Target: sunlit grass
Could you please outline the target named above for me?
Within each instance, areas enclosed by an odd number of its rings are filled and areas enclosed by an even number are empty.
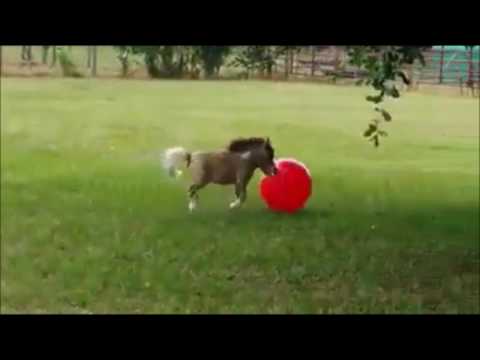
[[[477,100],[410,94],[388,105],[395,119],[387,128],[390,135],[377,150],[360,136],[373,112],[364,98],[369,89],[265,82],[225,82],[86,80],[39,80],[2,78],[1,101],[1,203],[2,269],[1,296],[3,312],[184,313],[343,313],[430,312],[479,313],[479,175],[478,104]],[[178,144],[193,150],[219,148],[236,136],[270,136],[279,156],[297,157],[311,169],[315,190],[305,210],[292,216],[269,213],[259,198],[257,188],[260,175],[256,174],[249,188],[249,198],[244,208],[236,212],[227,211],[233,189],[211,186],[200,192],[200,210],[194,214],[187,213],[186,189],[189,177],[174,181],[166,177],[158,164],[161,149]]]

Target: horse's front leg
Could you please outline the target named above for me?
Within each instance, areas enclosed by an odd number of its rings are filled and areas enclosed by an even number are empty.
[[[236,200],[231,203],[230,204],[230,209],[233,209],[238,207],[242,205],[245,201],[247,196],[246,185],[244,182],[238,182],[235,184],[235,188]]]

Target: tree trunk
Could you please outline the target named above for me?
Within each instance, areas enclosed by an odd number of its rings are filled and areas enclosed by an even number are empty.
[[[215,70],[213,66],[209,64],[205,64],[204,71],[205,69],[205,78],[207,79],[211,79],[213,77]]]
[[[120,59],[122,67],[122,77],[127,77],[129,69],[129,62],[128,58],[129,54],[128,55],[128,50],[125,49],[120,55]]]
[[[271,62],[270,61],[267,65],[267,74],[268,78],[272,79],[273,69],[273,63]]]
[[[184,75],[184,67],[185,65],[184,56],[183,52],[181,52],[180,57],[178,68],[179,75],[182,79]]]
[[[52,67],[56,65],[57,55],[57,48],[56,46],[52,46],[52,59],[50,67]]]
[[[147,53],[145,55],[145,66],[146,64],[148,74],[153,78],[157,78],[160,77],[160,70],[157,65],[157,54]]]
[[[97,46],[92,46],[91,49],[92,56],[91,73],[92,77],[96,77],[97,73]]]
[[[266,69],[268,78],[270,79],[272,78],[273,68],[274,62],[271,48],[269,46],[267,49],[267,57],[268,61],[266,65]]]
[[[21,60],[26,61],[31,62],[32,60],[32,51],[31,46],[22,46]]]
[[[341,65],[340,56],[340,50],[338,46],[335,46],[334,49],[334,67],[336,72],[338,72],[340,69],[340,63]]]
[[[47,64],[48,56],[48,51],[50,47],[51,46],[42,46],[42,64],[45,65]]]
[[[409,80],[410,80],[410,84],[407,85],[407,90],[409,91],[414,89],[414,80],[415,82],[414,75],[414,65],[412,64],[408,65],[407,66],[407,72]]]

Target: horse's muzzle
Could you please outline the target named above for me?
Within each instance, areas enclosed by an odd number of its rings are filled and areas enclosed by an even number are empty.
[[[262,172],[266,175],[269,176],[273,176],[277,174],[278,173],[278,169],[273,165],[271,166],[267,166],[261,167]]]
[[[276,176],[274,175],[278,174],[278,169],[274,166],[272,166],[268,168],[267,175],[270,176]]]

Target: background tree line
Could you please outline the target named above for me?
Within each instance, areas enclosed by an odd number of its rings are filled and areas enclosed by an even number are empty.
[[[142,57],[149,75],[153,78],[177,78],[182,77],[199,78],[202,71],[205,78],[212,78],[217,77],[222,66],[228,65],[245,70],[247,77],[253,74],[271,76],[274,64],[281,57],[300,50],[300,46],[116,46],[118,57],[122,65],[122,74],[127,75],[131,64],[131,55],[138,55]]]

